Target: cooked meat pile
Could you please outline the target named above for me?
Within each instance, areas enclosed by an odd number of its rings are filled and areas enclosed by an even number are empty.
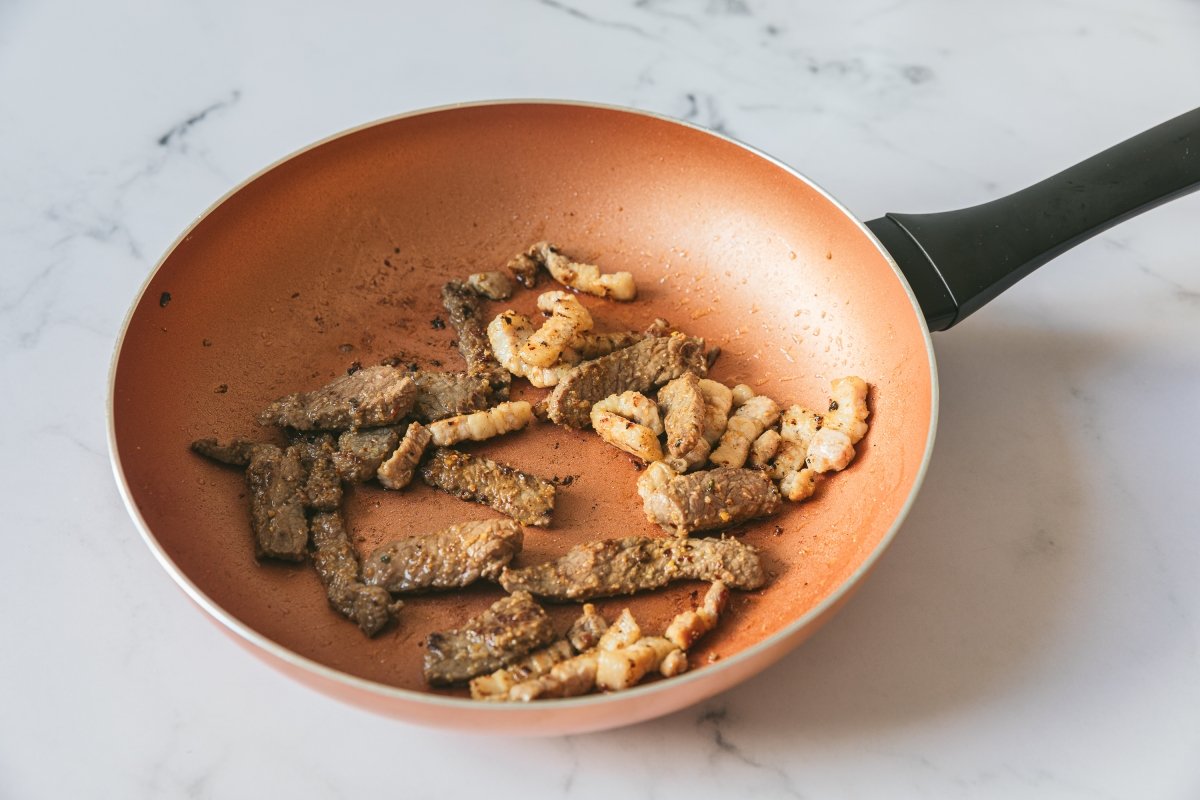
[[[582,429],[589,424],[592,405],[610,396],[628,391],[645,392],[690,371],[702,376],[706,374],[707,366],[704,354],[704,340],[675,333],[668,336],[648,338],[603,357],[579,365],[562,378],[546,401],[547,414],[553,422]]]
[[[519,569],[505,568],[500,577],[500,584],[508,591],[525,591],[553,601],[580,601],[660,588],[675,580],[720,580],[734,589],[753,590],[765,585],[766,575],[756,549],[735,539],[696,539],[632,536],[624,538],[595,541],[573,547],[558,560]]]
[[[402,601],[394,601],[384,588],[366,585],[360,580],[358,557],[346,533],[340,512],[318,512],[312,519],[312,557],[314,566],[325,589],[331,606],[358,625],[366,635],[373,636],[384,627],[403,605]]]
[[[352,374],[339,377],[324,387],[315,391],[291,394],[270,404],[259,416],[259,422],[300,430],[342,430],[388,425],[396,422],[410,410],[416,395],[416,384],[396,367],[381,365],[360,369]]]
[[[556,492],[554,484],[540,478],[482,457],[446,448],[435,448],[419,472],[425,483],[467,501],[486,505],[517,520],[523,524],[544,527],[550,524]]]
[[[488,343],[485,331],[486,321],[483,317],[483,311],[480,295],[466,284],[458,281],[449,281],[443,287],[442,292],[443,304],[446,309],[450,322],[457,334],[457,347],[467,363],[468,372],[474,373],[497,366]]]
[[[308,524],[305,511],[306,499],[304,488],[306,478],[301,460],[296,453],[283,451],[272,445],[254,446],[246,472],[250,501],[251,522],[256,556],[298,561],[304,560],[308,539]]]
[[[363,580],[367,585],[380,587],[394,593],[412,592],[428,589],[446,589],[466,586],[481,578],[494,581],[522,546],[522,529],[518,523],[508,520],[488,519],[455,524],[435,533],[405,537],[378,548],[363,561]]]
[[[766,473],[758,470],[717,467],[709,470],[683,475],[674,475],[642,492],[644,510],[648,519],[677,536],[685,536],[694,532],[725,528],[758,517],[774,514],[779,509],[781,500],[779,491]],[[647,482],[655,481],[651,474]]]
[[[686,538],[694,532],[718,530],[779,511],[783,499],[800,502],[814,494],[820,476],[846,468],[867,430],[869,385],[856,376],[834,379],[827,412],[818,413],[796,404],[786,409],[748,385],[727,386],[704,376],[720,351],[657,320],[645,331],[594,332],[591,312],[573,292],[551,291],[538,296],[539,322],[510,309],[486,322],[484,300],[508,299],[514,290],[510,275],[493,270],[443,284],[441,297],[467,368],[464,372],[435,372],[384,365],[357,369],[316,390],[280,397],[259,414],[260,424],[279,426],[289,445],[198,439],[191,448],[208,458],[245,468],[256,557],[300,561],[310,554],[331,606],[371,636],[383,629],[403,605],[393,594],[460,588],[484,578],[512,593],[460,628],[428,635],[423,674],[433,686],[470,682],[474,699],[518,701],[624,689],[651,675],[673,676],[688,669],[687,649],[716,625],[733,589],[756,590],[768,580],[757,549],[732,538]],[[636,487],[647,519],[673,536],[630,536],[575,545],[560,559],[519,568],[509,566],[523,546],[523,525],[549,526],[557,495],[554,483],[452,446],[483,441],[533,425],[533,416],[572,428],[592,427],[603,440],[646,463]],[[360,562],[341,515],[344,484],[375,480],[386,489],[403,490],[418,472],[428,485],[512,517],[462,522],[430,534],[407,536],[377,548]],[[551,601],[580,601],[657,589],[679,580],[713,581],[700,606],[677,615],[661,636],[646,636],[628,608],[610,625],[589,603],[567,633],[557,635],[535,596]],[[508,271],[524,286],[533,287],[540,269],[571,290],[614,300],[634,299],[633,275],[572,261],[545,241],[510,260]],[[509,398],[513,375],[553,390],[536,405]]]
[[[484,409],[508,399],[511,378],[508,372],[500,368],[472,372],[439,372],[419,371],[409,374],[418,387],[411,414],[420,422],[427,423],[455,415],[465,414]]]
[[[466,681],[473,677],[495,670],[520,658],[533,649],[547,644],[557,638],[552,623],[542,607],[535,602],[529,593],[519,591],[497,601],[481,614],[468,620],[462,628],[443,632],[433,632],[427,638],[427,650],[424,661],[424,677],[431,685],[448,685]]]

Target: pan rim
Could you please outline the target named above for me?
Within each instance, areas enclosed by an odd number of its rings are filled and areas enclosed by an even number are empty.
[[[469,101],[432,106],[377,119],[331,134],[281,157],[242,180],[203,210],[173,241],[146,276],[125,315],[110,360],[106,401],[106,428],[110,464],[123,504],[151,553],[180,589],[215,621],[241,640],[290,666],[338,684],[384,698],[461,711],[515,718],[524,715],[543,722],[548,713],[572,711],[676,690],[699,681],[711,681],[716,676],[779,649],[774,658],[768,658],[742,680],[749,678],[792,649],[787,642],[842,603],[867,575],[893,541],[915,502],[931,462],[939,416],[939,381],[930,331],[914,292],[895,260],[864,223],[829,192],[794,168],[767,153],[729,135],[659,113],[612,104],[564,99],[502,98]],[[894,272],[916,316],[926,353],[930,375],[930,419],[924,452],[908,494],[886,533],[852,573],[817,605],[762,640],[703,669],[624,690],[617,695],[596,694],[537,703],[488,703],[391,686],[343,672],[292,651],[243,623],[202,591],[167,554],[140,513],[124,471],[116,438],[115,397],[117,372],[125,339],[135,313],[154,278],[184,240],[216,209],[261,177],[305,153],[361,131],[409,118],[472,108],[508,105],[526,105],[579,107],[633,115],[681,126],[730,143],[769,163],[811,188],[849,219],[876,248]]]

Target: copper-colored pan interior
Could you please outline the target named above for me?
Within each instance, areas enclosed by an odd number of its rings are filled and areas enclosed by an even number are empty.
[[[642,326],[658,315],[722,348],[713,376],[726,382],[747,382],[781,402],[822,406],[832,377],[858,373],[872,384],[873,425],[852,468],[823,483],[817,498],[734,533],[765,550],[774,580],[761,592],[737,594],[728,618],[692,654],[695,669],[731,656],[800,618],[849,579],[881,542],[909,497],[924,458],[931,417],[931,372],[921,325],[898,278],[861,229],[825,196],[785,170],[735,144],[684,126],[641,115],[581,106],[506,104],[451,109],[389,121],[345,135],[295,156],[250,182],[203,218],[165,259],[133,314],[114,370],[114,436],[130,495],[161,548],[202,593],[250,629],[315,662],[383,684],[421,690],[422,637],[434,629],[453,627],[500,596],[497,586],[411,598],[399,624],[371,641],[329,608],[311,566],[254,561],[242,474],[192,455],[187,443],[202,436],[275,436],[252,422],[256,412],[277,395],[318,387],[357,362],[367,366],[393,356],[428,369],[462,367],[440,304],[439,287],[446,279],[500,265],[536,239],[549,239],[577,257],[635,273],[641,297],[630,305],[585,298],[600,330]],[[562,490],[551,529],[528,528],[520,565],[559,555],[577,541],[639,533],[662,535],[641,515],[632,461],[590,433],[545,424],[475,449],[542,476],[574,477]],[[394,493],[369,484],[349,493],[345,514],[359,548],[494,512],[417,486]],[[656,593],[601,603],[609,614],[628,604],[650,630],[693,601],[701,584],[678,584]],[[494,309],[532,310],[536,293],[525,290]],[[574,607],[551,609],[563,625]]]

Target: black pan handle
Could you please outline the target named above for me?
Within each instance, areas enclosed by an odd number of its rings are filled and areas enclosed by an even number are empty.
[[[932,331],[953,326],[1043,264],[1081,242],[1126,219],[1200,187],[1200,109],[1195,109],[1131,138],[1052,177],[1010,195],[967,209],[928,214],[889,214],[865,223],[897,261],[913,289]]]

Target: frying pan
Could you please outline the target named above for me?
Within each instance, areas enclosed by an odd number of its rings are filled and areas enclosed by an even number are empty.
[[[936,427],[938,387],[929,331],[949,328],[1052,256],[1119,221],[1200,185],[1200,109],[1185,114],[1015,195],[969,209],[939,214],[891,214],[864,224],[804,176],[750,147],[685,123],[625,109],[566,103],[506,102],[455,106],[400,116],[334,136],[267,168],[213,205],[175,242],[146,282],[127,319],[111,368],[109,436],[115,475],[131,515],[157,559],[188,596],[240,644],[291,677],[342,700],[408,721],[465,730],[546,735],[614,727],[664,714],[720,692],[760,671],[807,637],[846,601],[897,532],[927,471]],[[585,297],[600,329],[639,328],[659,316],[723,349],[712,376],[727,383],[746,382],[782,403],[821,407],[833,377],[857,373],[871,384],[872,425],[851,468],[823,482],[816,497],[734,532],[763,551],[772,580],[761,592],[737,593],[720,625],[693,649],[689,673],[614,694],[513,705],[476,704],[459,691],[430,691],[420,678],[423,637],[458,625],[502,595],[494,585],[410,598],[393,628],[370,640],[330,609],[312,567],[254,561],[242,474],[190,454],[188,442],[203,436],[270,436],[253,418],[273,397],[322,385],[354,365],[394,361],[430,369],[462,368],[438,299],[444,280],[503,265],[510,256],[542,238],[609,270],[630,269],[639,281],[639,299],[626,305]],[[631,460],[590,433],[544,424],[474,449],[562,483],[552,528],[528,530],[519,565],[556,557],[575,543],[636,533],[661,533],[642,517]],[[387,540],[494,513],[417,485],[398,493],[364,485],[348,492],[344,510],[357,547],[364,551]],[[647,630],[659,629],[704,588],[694,583],[598,604],[610,618],[628,605]],[[535,292],[523,292],[496,309],[532,310]],[[561,631],[577,609],[557,605],[549,609]]]

